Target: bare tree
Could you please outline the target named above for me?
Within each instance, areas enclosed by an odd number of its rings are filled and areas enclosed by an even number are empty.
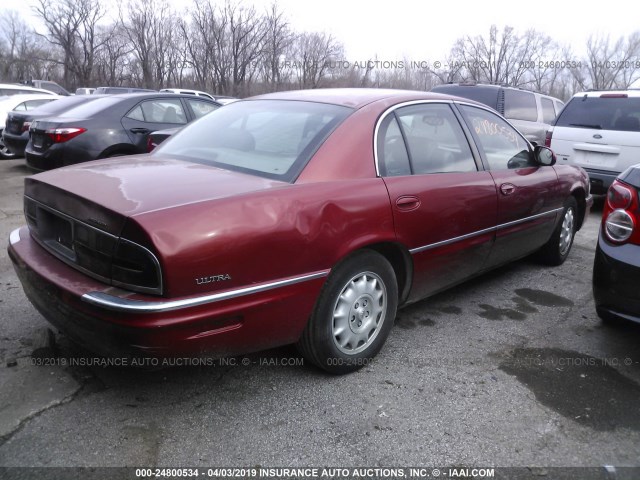
[[[131,83],[130,79],[129,68],[133,52],[133,48],[123,27],[118,21],[115,25],[102,28],[100,33],[103,37],[102,46],[97,55],[97,69],[93,79],[96,85],[101,84],[115,86]]]
[[[636,32],[626,37],[621,37],[612,44],[609,36],[590,36],[587,42],[587,55],[580,68],[575,68],[572,72],[581,89],[593,88],[599,90],[604,90],[618,88],[624,89],[629,87],[632,83],[640,77],[640,32]]]
[[[0,78],[6,81],[20,81],[32,78],[40,78],[49,76],[55,72],[57,64],[48,59],[56,55],[51,50],[47,51],[48,46],[20,16],[16,11],[7,11],[0,19]]]
[[[295,41],[294,58],[294,62],[298,75],[298,83],[301,88],[318,88],[322,86],[322,82],[331,70],[332,63],[340,60],[343,55],[343,46],[332,35],[324,33],[313,32],[300,34]]]
[[[179,28],[176,22],[175,14],[166,0],[129,0],[125,12],[120,11],[120,19],[127,37],[131,43],[141,75],[140,82],[146,88],[162,88],[170,75],[168,71],[168,59],[174,54],[176,34]]]
[[[267,15],[264,20],[265,33],[262,66],[262,75],[264,83],[268,86],[268,90],[277,92],[284,82],[289,80],[290,76],[286,74],[287,70],[282,68],[281,64],[283,59],[290,50],[295,37],[283,12],[278,7],[277,3],[273,3]]]
[[[40,0],[35,10],[44,22],[48,32],[46,38],[53,45],[59,47],[62,53],[61,64],[63,68],[63,80],[66,86],[86,85],[91,83],[96,54],[101,45],[100,38],[97,34],[98,23],[105,17],[106,11],[103,3],[98,0]]]

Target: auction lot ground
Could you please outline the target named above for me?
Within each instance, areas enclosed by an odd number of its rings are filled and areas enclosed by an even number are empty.
[[[604,328],[595,313],[591,291],[591,272],[601,206],[597,204],[564,266],[554,268],[544,267],[527,258],[401,311],[385,348],[375,362],[356,373],[341,377],[328,376],[304,363],[293,348],[284,348],[232,360],[225,365],[180,367],[152,370],[68,364],[83,354],[58,334],[61,358],[68,359],[67,365],[38,366],[31,358],[34,333],[48,325],[26,299],[3,246],[0,251],[0,466],[280,466],[508,466],[531,467],[576,466],[640,466],[640,327]],[[24,223],[22,212],[22,179],[29,174],[22,159],[0,162],[0,238],[8,239],[10,231]]]

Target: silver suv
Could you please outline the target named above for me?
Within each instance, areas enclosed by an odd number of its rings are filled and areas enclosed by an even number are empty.
[[[546,133],[564,106],[562,101],[554,97],[535,92],[507,86],[488,84],[461,83],[457,84],[446,84],[434,87],[431,92],[443,93],[471,99],[487,105],[499,112],[531,142],[540,145],[544,143]]]
[[[547,134],[546,144],[556,153],[558,164],[569,164],[581,166],[589,173],[592,193],[604,193],[619,174],[640,160],[640,90],[628,90],[626,91],[592,91],[579,93],[573,96]]]

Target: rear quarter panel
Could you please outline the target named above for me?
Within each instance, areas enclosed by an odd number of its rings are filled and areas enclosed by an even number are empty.
[[[171,297],[201,294],[241,287],[331,269],[339,260],[358,248],[382,241],[395,241],[392,216],[387,191],[381,178],[347,181],[320,182],[302,185],[286,185],[281,188],[152,212],[131,217],[130,221],[147,233],[160,258],[164,273],[165,295]],[[220,275],[231,277],[226,280],[198,285],[196,278]]]

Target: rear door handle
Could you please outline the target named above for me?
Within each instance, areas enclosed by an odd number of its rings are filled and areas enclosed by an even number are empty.
[[[506,196],[509,195],[513,194],[515,192],[516,188],[513,184],[507,183],[500,185],[500,190],[502,194]]]
[[[146,134],[150,133],[150,130],[146,128],[142,127],[134,127],[136,128],[132,128],[129,130],[133,133]]]
[[[419,208],[421,203],[418,197],[414,196],[400,196],[396,201],[396,205],[399,210],[404,211],[411,211]]]

